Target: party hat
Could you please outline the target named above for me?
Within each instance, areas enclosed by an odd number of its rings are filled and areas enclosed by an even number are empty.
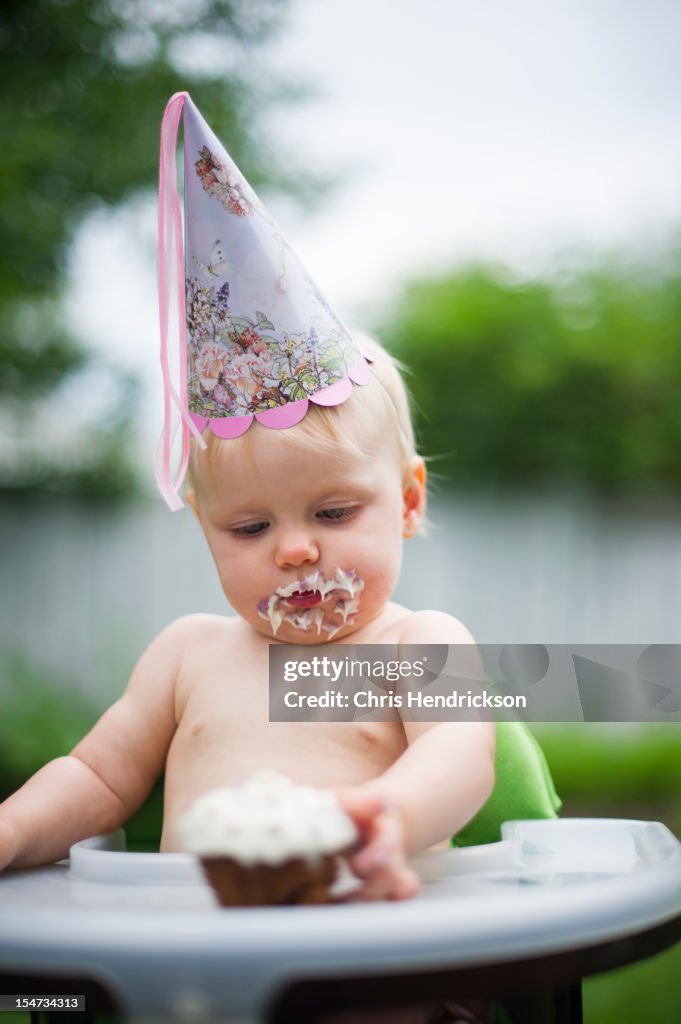
[[[244,433],[255,419],[274,430],[290,427],[304,418],[310,402],[327,406],[340,404],[350,396],[353,384],[367,384],[370,370],[355,341],[329,306],[269,214],[185,91],[171,97],[162,121],[159,187],[159,293],[162,367],[164,384],[164,426],[155,469],[160,489],[172,510],[182,507],[179,491],[187,468],[191,434],[205,447],[201,434],[207,426],[220,438],[234,438]],[[168,322],[173,288],[178,306],[179,364],[174,382],[169,359]],[[177,136],[182,115],[184,140],[184,242],[175,167]],[[182,433],[182,460],[175,480],[170,471],[175,419]]]

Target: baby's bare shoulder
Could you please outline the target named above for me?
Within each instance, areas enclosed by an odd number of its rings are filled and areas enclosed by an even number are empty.
[[[453,644],[475,644],[475,640],[468,629],[460,621],[450,614],[436,610],[421,610],[408,612],[399,620],[400,636],[400,642],[404,644],[432,643]]]
[[[172,666],[165,676],[173,681],[174,703],[176,721],[180,720],[187,699],[196,687],[197,682],[212,678],[215,664],[229,664],[239,659],[238,620],[234,617],[200,613],[184,615],[170,623],[156,639],[152,647],[156,646],[155,668]]]
[[[186,663],[187,657],[190,661],[196,652],[209,650],[218,644],[225,646],[234,632],[235,620],[224,615],[213,615],[201,613],[195,613],[179,617],[158,634],[142,655],[141,662],[154,665],[155,667],[166,666],[174,677],[177,673],[180,666]]]
[[[204,613],[191,613],[176,619],[165,628],[155,641],[165,647],[174,648],[186,654],[197,647],[204,650],[209,646],[218,643],[222,645],[236,641],[237,620],[233,617]]]

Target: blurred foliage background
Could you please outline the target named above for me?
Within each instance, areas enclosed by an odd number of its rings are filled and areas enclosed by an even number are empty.
[[[138,381],[74,337],[64,316],[63,293],[68,252],[79,226],[94,209],[119,204],[156,180],[159,113],[178,85],[189,90],[254,186],[277,187],[307,203],[318,197],[325,183],[272,150],[258,130],[259,113],[277,103],[294,102],[306,92],[292,76],[284,82],[252,73],[256,49],[285,26],[288,4],[279,0],[212,0],[159,4],[138,0],[6,0],[0,11],[0,128],[5,141],[0,175],[0,497],[22,492],[43,503],[56,493],[92,498],[131,498],[141,489],[132,454]],[[633,253],[591,254],[534,280],[520,280],[504,266],[463,266],[409,283],[374,329],[410,368],[419,436],[439,478],[456,486],[570,484],[598,495],[681,495],[681,242],[656,259]],[[663,819],[681,835],[681,746],[676,726],[610,731],[580,725],[548,728],[540,734],[568,813]],[[3,659],[0,686],[0,800],[47,760],[70,749],[100,713],[72,680],[38,669],[29,656],[13,652]],[[679,950],[587,984],[587,1019],[602,1024],[681,1019]],[[79,423],[77,443],[61,453],[40,441],[63,395],[81,380],[95,381],[103,396],[96,415]],[[207,35],[219,36],[229,57],[219,74],[178,64],[181,52],[201,45]],[[132,845],[149,848],[158,835],[162,799],[159,788],[129,827]]]
[[[437,278],[415,281],[405,289],[389,319],[377,326],[380,333],[412,370],[410,381],[419,412],[423,450],[438,459],[437,471],[454,485],[484,483],[515,485],[576,484],[596,493],[681,492],[681,273],[681,245],[671,245],[664,257],[648,261],[631,253],[586,254],[578,266],[557,268],[551,280],[517,281],[505,267],[473,266]]]

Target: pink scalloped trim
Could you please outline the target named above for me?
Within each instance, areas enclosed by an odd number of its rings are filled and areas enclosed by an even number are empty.
[[[356,384],[363,386],[369,383],[371,376],[370,367],[368,358],[362,355],[349,371],[349,378]]]
[[[256,413],[255,418],[263,425],[272,429],[286,429],[300,422],[304,417],[308,409],[309,404],[308,399],[303,399],[298,401],[288,403],[284,405]]]
[[[307,412],[310,401],[318,405],[328,407],[338,405],[347,400],[352,391],[352,382],[361,386],[368,384],[370,377],[370,366],[364,357],[360,357],[347,376],[307,398],[253,414],[230,417],[222,417],[213,419],[190,412],[189,416],[200,433],[209,425],[213,434],[223,439],[231,439],[242,435],[248,430],[254,419],[270,429],[285,429],[294,425],[301,421]]]
[[[199,432],[203,432],[209,421],[208,417],[199,415],[189,411],[189,416],[192,421],[199,431]]]
[[[217,418],[209,421],[211,430],[215,435],[223,439],[232,439],[242,435],[250,428],[254,418],[255,417],[251,414],[241,416]]]
[[[310,400],[316,404],[323,406],[333,406],[338,405],[345,401],[350,395],[352,391],[352,384],[349,376],[344,378],[329,386],[310,396]]]

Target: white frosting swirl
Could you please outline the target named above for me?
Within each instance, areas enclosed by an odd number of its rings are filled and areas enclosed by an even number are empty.
[[[259,606],[259,614],[261,618],[269,620],[273,635],[276,636],[282,622],[288,622],[293,628],[308,632],[315,628],[319,637],[324,630],[329,641],[345,625],[354,623],[359,605],[359,595],[365,584],[355,569],[347,571],[337,566],[332,577],[326,577],[322,570],[317,570],[303,578],[278,588],[270,597],[262,600]],[[317,591],[325,605],[304,609],[292,608],[285,600],[297,592]],[[331,604],[325,603],[331,594]]]
[[[311,859],[348,848],[357,839],[357,829],[331,791],[304,785],[296,785],[289,779],[274,772],[258,772],[241,785],[212,790],[195,801],[178,820],[178,835],[185,851],[204,857],[228,856],[245,865],[260,863],[275,865],[295,857]]]

